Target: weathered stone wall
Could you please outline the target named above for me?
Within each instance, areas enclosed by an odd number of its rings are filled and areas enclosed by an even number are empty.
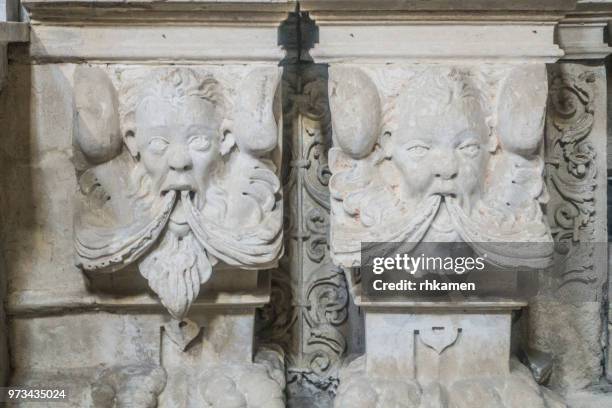
[[[300,1],[301,13],[292,13],[297,1],[204,1],[168,3],[65,2],[30,0],[22,2],[32,25],[29,45],[10,44],[7,78],[0,81],[0,188],[0,295],[7,315],[0,309],[0,383],[67,388],[73,406],[123,406],[306,407],[393,406],[397,399],[418,406],[499,402],[511,406],[563,406],[549,388],[577,406],[590,406],[592,390],[609,390],[609,286],[606,237],[607,79],[602,59],[610,52],[602,34],[612,14],[603,1],[589,9],[570,0],[491,2],[483,12],[481,2]],[[509,358],[512,312],[526,305],[515,301],[477,307],[444,305],[435,311],[413,304],[390,307],[364,302],[359,291],[359,242],[369,240],[434,240],[428,229],[439,231],[456,217],[453,239],[470,242],[536,241],[549,239],[571,248],[585,242],[594,245],[564,272],[563,290],[580,300],[538,298],[524,312],[526,367]],[[149,209],[133,216],[129,175],[146,154],[144,141],[134,149],[135,122],[123,105],[175,92],[192,76],[203,83],[184,92],[201,92],[213,106],[194,108],[176,94],[169,104],[146,108],[147,122],[159,120],[178,134],[181,122],[203,117],[216,124],[216,88],[228,101],[218,147],[229,176],[217,179],[220,190],[177,183],[142,195],[169,206],[155,225],[139,229]],[[470,101],[430,126],[453,130],[462,117],[483,124],[493,133],[466,145],[468,157],[488,151],[486,170],[460,177],[453,192],[438,192],[426,228],[409,230],[424,212],[411,201],[428,193],[414,179],[435,181],[452,160],[437,155],[411,170],[423,151],[405,153],[396,138],[411,143],[414,111],[441,109],[444,91],[460,84]],[[236,194],[226,203],[234,217],[190,203],[200,192],[207,206],[221,190]],[[155,262],[171,258],[173,265],[191,262],[186,279],[176,280]],[[0,49],[17,40],[21,28],[0,29]],[[179,238],[165,253],[158,246],[172,227]],[[189,223],[192,208],[208,214],[207,222]],[[476,180],[488,186],[482,197],[467,187]],[[499,213],[511,213],[514,225],[500,223]],[[531,360],[533,351],[547,353],[542,362]],[[521,166],[523,182],[516,184],[513,171]],[[159,136],[175,149],[174,134]],[[248,183],[241,184],[252,169],[257,173]],[[169,112],[185,116],[173,123]],[[17,10],[4,2],[0,11]],[[213,82],[215,91],[201,91]],[[436,145],[416,148],[438,151]],[[181,167],[190,173],[193,163]]]

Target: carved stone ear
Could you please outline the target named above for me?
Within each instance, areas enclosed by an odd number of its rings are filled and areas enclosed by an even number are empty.
[[[110,160],[120,153],[122,146],[122,140],[119,125],[118,102],[116,91],[109,77],[103,69],[86,66],[80,66],[75,69],[74,78],[74,96],[76,116],[74,139],[75,145],[83,154],[90,164],[99,164]]]
[[[138,150],[135,134],[133,130],[127,130],[123,136],[123,138],[124,142],[130,153],[134,158],[137,158],[139,153]]]
[[[231,121],[227,120],[224,120],[221,129],[222,134],[219,148],[221,155],[225,155],[229,153],[236,143],[234,136],[231,130]]]
[[[385,131],[381,136],[379,139],[379,144],[383,151],[384,152],[385,158],[391,158],[392,156],[393,149],[391,145],[391,132],[387,131]]]

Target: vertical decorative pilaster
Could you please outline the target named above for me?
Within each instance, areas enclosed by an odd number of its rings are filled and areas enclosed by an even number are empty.
[[[612,50],[603,37],[611,15],[604,5],[584,2],[560,22],[558,32],[559,44],[566,54],[559,62],[549,67],[549,97],[546,128],[546,180],[550,198],[546,211],[556,245],[557,254],[566,260],[556,269],[557,275],[548,295],[536,298],[530,307],[530,345],[552,354],[553,368],[549,385],[569,395],[600,383],[604,375],[603,361],[609,348],[607,321],[608,287],[609,282],[607,236],[607,114],[606,110],[607,90],[606,71],[603,60]]]
[[[360,335],[352,336],[350,332],[358,322],[357,310],[350,303],[347,284],[342,270],[332,264],[329,251],[329,222],[330,200],[328,186],[330,174],[326,155],[331,145],[331,127],[327,97],[327,74],[325,66],[304,63],[285,68],[285,122],[283,182],[286,202],[286,252],[281,264],[281,269],[273,274],[273,302],[265,308],[262,321],[261,340],[282,344],[286,350],[289,405],[309,401],[319,407],[331,407],[338,385],[338,371],[346,354],[359,347]]]
[[[601,67],[564,62],[549,67],[549,98],[546,131],[546,178],[550,199],[546,209],[557,253],[565,259],[555,271],[557,275],[548,296],[536,298],[530,306],[530,345],[553,355],[553,369],[550,384],[554,388],[569,391],[586,388],[599,382],[603,373],[601,363],[603,359],[605,338],[604,288],[607,284],[606,205],[606,170],[604,153],[606,149],[605,92],[605,70]]]

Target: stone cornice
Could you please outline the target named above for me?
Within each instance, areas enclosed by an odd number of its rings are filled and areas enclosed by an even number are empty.
[[[493,19],[464,19],[415,21],[362,21],[348,25],[346,21],[316,21],[319,28],[319,41],[310,52],[316,62],[343,62],[376,63],[401,62],[442,62],[447,61],[464,62],[553,62],[563,56],[563,52],[555,42],[555,29],[558,21],[556,17],[551,20],[538,17],[534,19],[518,19],[511,21],[501,21]]]
[[[570,60],[601,59],[612,53],[612,47],[609,46],[605,37],[605,30],[609,23],[610,19],[572,19],[574,18],[560,22],[558,30],[558,39],[560,47],[564,50],[565,54],[563,59]]]
[[[476,12],[480,13],[491,11],[503,12],[518,11],[569,11],[575,8],[576,0],[541,0],[537,1],[525,0],[466,0],[462,1],[446,0],[431,0],[427,1],[417,0],[300,0],[301,10],[316,12],[367,11],[375,11],[391,13],[402,11],[416,12],[421,11],[452,12]]]
[[[441,1],[389,1],[341,0],[331,1],[305,0],[300,2],[301,10],[309,12],[319,27],[319,42],[310,53],[316,62],[357,62],[362,63],[472,61],[501,62],[553,62],[563,56],[563,52],[555,42],[555,27],[576,5],[573,0],[531,2],[527,1],[467,1],[463,2]]]
[[[76,1],[27,0],[22,2],[31,20],[33,34],[29,54],[25,59],[41,63],[83,61],[138,63],[233,63],[258,62],[277,63],[285,56],[278,44],[278,26],[296,6],[295,0],[234,0],[216,1],[210,0],[157,2],[148,0],[130,0],[123,2],[114,0]]]
[[[300,9],[309,13],[319,27],[319,42],[310,53],[317,62],[345,61],[375,62],[430,62],[472,60],[508,62],[518,61],[553,62],[559,59],[600,59],[610,53],[604,38],[604,29],[612,17],[612,4],[606,1],[577,2],[573,0],[516,1],[498,0],[470,0],[459,2],[447,0],[416,1],[411,0],[301,0]],[[277,47],[277,27],[297,5],[298,0],[173,0],[162,2],[147,0],[93,0],[25,0],[23,4],[29,14],[35,34],[29,57],[38,62],[75,60],[141,62],[235,62],[278,61],[285,55]]]
[[[97,0],[93,1],[75,0],[56,1],[52,0],[26,0],[21,2],[28,12],[33,24],[40,22],[47,23],[66,24],[75,23],[88,25],[110,23],[119,24],[123,22],[140,23],[174,23],[203,22],[224,24],[249,25],[276,25],[286,18],[288,12],[293,11],[296,6],[296,0],[194,0],[172,0],[161,2],[157,2],[149,0],[129,0],[125,1],[109,0]]]
[[[579,2],[575,10],[567,14],[565,18],[560,22],[558,32],[558,42],[565,52],[563,59],[572,60],[597,59],[602,59],[612,53],[612,47],[609,46],[610,40],[606,35],[606,28],[612,21],[612,1],[604,0],[606,1],[587,1]]]

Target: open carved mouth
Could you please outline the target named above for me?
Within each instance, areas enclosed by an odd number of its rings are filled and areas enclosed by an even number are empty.
[[[161,191],[161,195],[162,197],[169,193],[170,191],[174,191],[176,192],[178,197],[182,197],[182,192],[188,192],[187,196],[192,200],[194,199],[196,193],[194,188],[190,185],[182,185],[178,186],[170,186],[166,188]]]
[[[442,192],[438,192],[434,193],[434,195],[438,195],[442,197],[443,200],[446,197],[456,198],[456,193],[452,192],[440,191]]]
[[[171,184],[167,186],[162,190],[162,194],[164,194],[171,190],[178,191],[191,191],[194,189],[192,185],[187,183],[183,183],[179,184]]]

